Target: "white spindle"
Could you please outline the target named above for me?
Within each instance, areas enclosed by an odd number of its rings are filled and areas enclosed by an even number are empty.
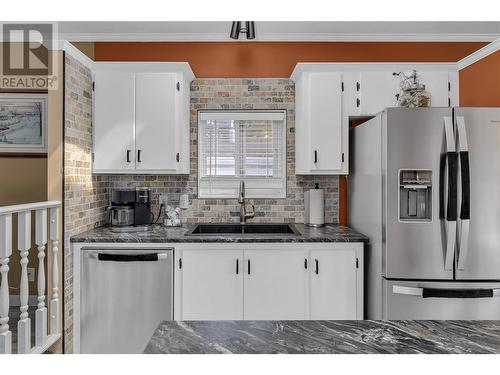
[[[18,212],[18,248],[20,252],[21,275],[20,286],[20,319],[18,322],[18,353],[23,354],[29,353],[31,349],[31,319],[29,318],[28,311],[29,306],[28,304],[29,298],[28,275],[27,271],[29,251],[31,247],[31,211]]]
[[[45,246],[47,242],[47,209],[40,209],[35,212],[36,225],[35,229],[36,237],[36,242],[38,249],[38,257],[39,261],[38,274],[38,307],[35,314],[35,346],[41,346],[45,343],[47,336],[47,309],[45,306],[45,269],[44,265],[45,251]]]
[[[0,294],[0,354],[11,354],[12,336],[9,330],[9,288],[8,284],[9,258],[12,253],[12,215],[10,214],[0,216],[0,271],[1,275]]]
[[[56,334],[59,332],[58,327],[59,296],[58,263],[58,217],[58,208],[50,208],[50,239],[52,242],[52,256],[53,260],[52,267],[52,297],[50,303],[50,334]]]

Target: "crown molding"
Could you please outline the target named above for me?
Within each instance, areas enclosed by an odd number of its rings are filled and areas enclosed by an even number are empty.
[[[457,62],[458,70],[461,70],[494,53],[500,50],[500,38],[482,48],[476,51],[470,55]]]
[[[500,37],[498,34],[372,34],[374,33],[362,34],[356,33],[350,34],[328,33],[263,33],[257,35],[256,39],[251,41],[316,42],[320,41],[343,42],[406,42],[410,41],[415,42],[490,42],[495,40]],[[229,38],[229,33],[154,33],[61,33],[58,38],[65,40],[76,41],[99,42],[119,42],[150,41],[201,42],[217,41],[218,42],[235,42]],[[242,38],[239,42],[250,42]]]

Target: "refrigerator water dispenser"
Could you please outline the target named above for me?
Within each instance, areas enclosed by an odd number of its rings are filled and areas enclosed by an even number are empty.
[[[400,192],[399,203],[399,220],[407,222],[432,222],[432,170],[400,170],[399,175]]]

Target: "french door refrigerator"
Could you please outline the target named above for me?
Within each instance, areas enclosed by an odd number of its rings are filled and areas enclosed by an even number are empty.
[[[366,250],[366,317],[374,319],[500,319],[500,108],[388,108],[370,120],[352,129],[350,133],[349,224],[355,229],[369,236],[370,242]]]

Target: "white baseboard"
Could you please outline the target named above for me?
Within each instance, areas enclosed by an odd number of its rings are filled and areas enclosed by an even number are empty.
[[[20,296],[18,295],[10,295],[9,302],[10,306],[20,306]],[[38,301],[37,297],[38,299],[37,295],[30,295],[28,301],[28,305],[31,306],[37,306]]]

